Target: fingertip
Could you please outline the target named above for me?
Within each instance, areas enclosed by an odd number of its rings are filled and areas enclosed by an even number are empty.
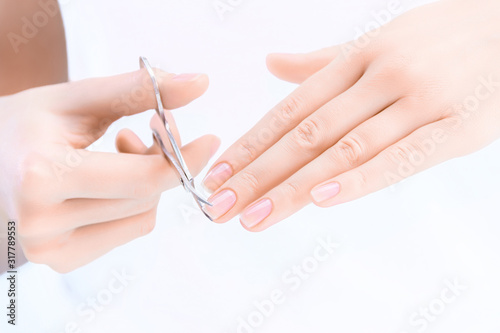
[[[185,73],[183,74],[176,75],[172,77],[172,81],[177,84],[181,84],[186,86],[190,86],[193,90],[194,87],[198,92],[204,93],[208,89],[209,83],[209,78],[207,74],[201,73]]]
[[[123,153],[138,154],[142,154],[147,151],[147,147],[142,141],[134,132],[129,129],[122,129],[117,135],[115,142],[115,145],[118,152]]]
[[[289,63],[293,61],[293,60],[297,55],[293,54],[283,53],[271,53],[267,55],[266,60],[266,65],[270,72],[277,76],[278,76],[279,73],[283,72],[283,70],[288,69],[288,67]]]
[[[199,78],[197,79],[202,87],[205,87],[205,91],[207,90],[210,84],[210,80],[208,75],[206,74],[201,74]]]
[[[291,60],[295,58],[301,54],[287,53],[271,53],[267,55],[266,60],[267,64],[271,65],[276,63],[277,62],[285,61],[287,60]]]
[[[218,150],[220,146],[221,142],[220,138],[216,136],[211,134],[207,134],[199,138],[198,140],[203,143],[206,147],[206,149],[205,149],[207,153],[206,158],[207,158],[207,162],[215,155]]]
[[[195,99],[200,97],[208,90],[210,82],[209,79],[208,75],[204,74],[201,74],[192,84],[196,86],[196,90],[198,94],[195,98]]]
[[[243,228],[247,231],[255,234],[260,233],[266,230],[275,224],[269,224],[265,221],[256,225],[252,227],[248,227],[242,220],[240,216],[239,221],[240,223]]]
[[[209,135],[211,138],[212,144],[211,142],[210,158],[211,158],[216,154],[220,147],[221,143],[221,139],[218,137],[214,135]]]
[[[220,143],[220,139],[213,135],[206,135],[199,138],[188,144],[182,148],[183,154],[186,160],[186,162],[193,176],[197,176],[208,163],[210,159],[215,153],[219,147]]]
[[[249,227],[243,222],[241,218],[240,217],[239,221],[242,227],[247,231],[253,233],[258,233],[262,231],[258,227],[258,225],[254,227]]]
[[[207,75],[202,73],[193,73],[173,74],[162,71],[158,69],[155,69],[160,87],[162,97],[165,96],[164,103],[165,108],[170,109],[175,109],[186,105],[203,95],[209,87],[209,79]]]
[[[267,66],[270,72],[277,77],[283,80],[294,83],[301,83],[331,62],[338,55],[339,49],[336,45],[333,47],[329,47],[308,53],[273,53],[268,55],[266,59]]]
[[[267,56],[266,60],[266,64],[268,69],[273,75],[282,80],[287,81],[293,83],[300,83],[304,81],[307,77],[313,74],[309,69],[310,65],[306,60],[305,54],[277,53],[272,53]]]
[[[272,71],[275,66],[275,65],[282,57],[283,53],[271,53],[266,56],[266,65],[269,70]]]
[[[209,84],[209,77],[205,74],[182,74],[175,77],[171,80],[172,84],[171,89],[171,96],[176,96],[170,99],[173,100],[171,109],[180,107],[184,106],[188,104],[194,100],[200,97],[208,90]],[[184,79],[179,80],[180,76],[184,76]]]

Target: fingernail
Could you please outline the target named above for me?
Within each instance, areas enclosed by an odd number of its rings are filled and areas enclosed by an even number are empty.
[[[244,210],[240,216],[240,220],[247,228],[251,228],[255,226],[261,222],[271,214],[273,208],[272,203],[270,199],[263,199],[252,205]]]
[[[224,190],[208,200],[212,203],[212,206],[205,206],[206,212],[215,220],[227,213],[234,205],[236,202],[236,196],[234,192],[230,190]]]
[[[210,171],[204,179],[202,183],[203,187],[208,193],[212,193],[228,180],[233,174],[232,169],[230,165],[226,163],[220,163]]]
[[[333,198],[340,193],[340,184],[336,182],[332,182],[317,187],[312,189],[311,194],[313,198],[316,202],[320,203]]]
[[[202,75],[203,74],[195,73],[187,73],[183,74],[180,74],[173,77],[172,80],[177,81],[190,81],[195,79]]]

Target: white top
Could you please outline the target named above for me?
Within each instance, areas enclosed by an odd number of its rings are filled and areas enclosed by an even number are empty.
[[[72,325],[86,332],[218,332],[319,332],[363,333],[368,332],[416,332],[429,324],[428,332],[498,332],[498,299],[500,295],[498,193],[500,186],[500,141],[479,153],[449,162],[413,177],[400,184],[357,201],[329,209],[310,207],[264,232],[255,234],[245,231],[236,219],[224,225],[210,223],[197,213],[190,197],[180,188],[165,193],[159,207],[157,228],[152,234],[115,250],[104,257],[70,274],[60,276],[44,266],[29,264],[21,269],[19,283],[19,332],[77,332]],[[322,0],[220,0],[232,9],[220,15],[214,8],[215,0],[151,0],[137,1],[61,0],[68,39],[70,72],[73,81],[87,77],[111,75],[138,69],[140,55],[147,56],[152,64],[172,72],[203,72],[210,75],[211,85],[207,94],[189,106],[174,112],[184,143],[209,132],[220,135],[224,150],[293,89],[293,85],[281,82],[268,73],[265,66],[265,55],[271,52],[305,52],[354,39],[366,23],[374,20],[373,12],[386,8],[389,1],[379,0],[326,1]],[[115,133],[122,127],[132,128],[148,143],[152,142],[149,126],[151,112],[116,122],[98,148],[113,151]],[[340,244],[330,255],[325,244],[328,238]],[[424,1],[403,1],[406,9]],[[123,271],[135,278],[116,278]],[[429,308],[429,315],[420,315],[419,308]],[[0,291],[8,290],[2,275]],[[452,285],[466,285],[467,291]],[[298,265],[302,273],[293,270]]]

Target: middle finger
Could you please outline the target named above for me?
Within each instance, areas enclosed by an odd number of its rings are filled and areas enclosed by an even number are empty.
[[[214,206],[206,208],[208,213],[218,222],[226,222],[237,214],[249,204],[266,192],[281,183],[306,164],[311,161],[333,145],[346,134],[360,124],[395,102],[398,98],[398,88],[388,90],[386,86],[373,84],[372,78],[368,75],[359,80],[353,87],[328,103],[312,114],[284,136],[283,138],[254,161],[227,181],[210,199]]]

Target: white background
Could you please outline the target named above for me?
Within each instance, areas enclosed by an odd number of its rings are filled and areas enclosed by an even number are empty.
[[[325,210],[311,206],[263,233],[253,234],[244,230],[236,219],[224,225],[212,224],[195,212],[189,197],[180,188],[165,193],[159,208],[157,227],[152,234],[115,250],[99,260],[67,275],[59,275],[44,266],[27,264],[19,274],[20,307],[18,332],[65,332],[65,326],[74,320],[83,332],[237,332],[238,320],[256,314],[254,302],[269,299],[274,288],[283,291],[286,299],[253,332],[333,332],[354,333],[377,332],[417,332],[417,326],[410,325],[409,318],[416,310],[436,303],[446,286],[445,281],[456,279],[468,288],[430,324],[425,332],[498,332],[500,328],[500,258],[499,196],[500,180],[500,141],[476,154],[449,162],[415,176],[399,185],[351,203]],[[208,132],[220,135],[224,150],[293,89],[293,85],[281,82],[270,75],[265,68],[265,55],[273,51],[304,52],[351,40],[366,23],[373,20],[372,11],[387,8],[385,0],[303,0],[244,0],[221,20],[212,6],[212,0],[162,0],[129,1],[65,0],[63,9],[68,41],[71,79],[76,80],[88,77],[110,75],[138,69],[138,55],[146,55],[154,65],[173,72],[202,72],[210,74],[211,84],[209,91],[193,104],[174,113],[185,143]],[[340,247],[292,292],[282,275],[311,256],[318,245],[317,239],[329,237],[340,243]],[[104,296],[114,273],[123,270],[136,277],[89,321],[77,312],[91,297]],[[149,113],[122,120],[110,129],[98,149],[112,150],[116,133],[121,127],[130,127],[150,144]],[[405,8],[417,5],[422,1],[406,1]],[[0,292],[7,289],[2,275]]]

